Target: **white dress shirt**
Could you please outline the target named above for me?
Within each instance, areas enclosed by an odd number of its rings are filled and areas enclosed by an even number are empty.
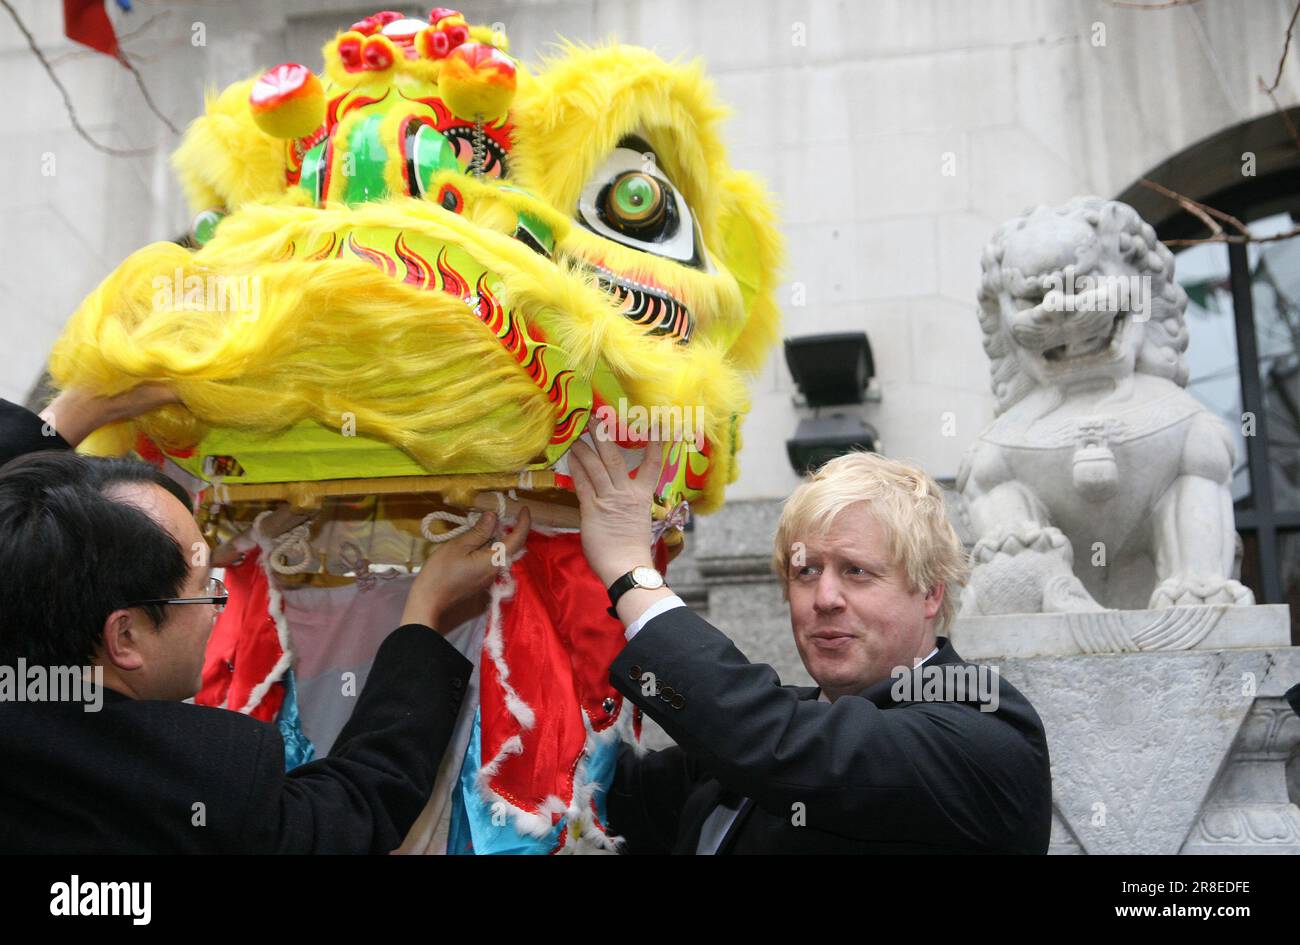
[[[639,617],[625,628],[625,638],[629,643],[645,624],[660,614],[676,607],[682,607],[686,605],[679,596],[674,595],[655,602]]]

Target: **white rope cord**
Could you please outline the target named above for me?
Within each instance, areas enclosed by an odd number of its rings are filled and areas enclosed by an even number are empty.
[[[309,542],[310,530],[308,523],[301,524],[274,538],[267,538],[261,530],[261,523],[266,516],[272,514],[272,510],[265,510],[254,519],[253,529],[259,540],[268,543],[271,548],[268,558],[271,568],[279,574],[291,574],[304,573],[314,567],[315,563]],[[290,554],[301,559],[290,564]]]
[[[482,511],[472,510],[465,517],[452,512],[437,511],[427,514],[421,521],[420,529],[424,538],[433,543],[440,543],[448,541],[468,531],[476,525],[482,515]],[[506,495],[497,491],[492,493],[497,498],[497,515],[499,521],[504,518],[507,510]],[[432,533],[432,525],[433,521],[443,521],[457,524],[457,527],[442,533]],[[512,488],[509,493],[511,499],[518,499]]]
[[[467,516],[461,516],[450,512],[436,511],[428,514],[421,520],[421,533],[426,540],[435,543],[441,543],[452,539],[466,532],[476,524],[481,514],[477,512],[472,512]],[[431,529],[433,521],[443,521],[458,523],[458,527],[441,533],[433,533]]]

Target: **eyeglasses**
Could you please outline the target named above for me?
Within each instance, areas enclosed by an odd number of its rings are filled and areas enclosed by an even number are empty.
[[[209,604],[214,606],[218,614],[224,609],[228,598],[228,591],[223,582],[215,577],[210,577],[203,588],[206,596],[187,598],[153,599],[140,600],[127,605],[132,607],[149,604]]]

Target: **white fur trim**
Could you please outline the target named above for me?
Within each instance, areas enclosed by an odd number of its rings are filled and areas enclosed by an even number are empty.
[[[492,790],[488,783],[509,755],[523,753],[523,744],[519,735],[507,739],[494,757],[480,767],[475,779],[475,786],[486,803],[509,814],[516,830],[524,836],[545,837],[553,828],[552,815],[559,814],[566,819],[565,841],[558,853],[581,853],[617,850],[622,839],[607,835],[597,826],[591,801],[598,785],[587,777],[588,761],[595,749],[616,740],[627,740],[641,749],[632,735],[632,704],[624,699],[618,720],[602,733],[593,731],[584,711],[583,720],[587,732],[582,757],[574,771],[573,796],[567,800],[553,795],[546,798],[535,813],[518,808]],[[516,588],[513,575],[507,570],[505,579],[492,586],[482,652],[492,661],[505,694],[506,707],[524,730],[532,729],[536,721],[533,709],[524,702],[509,683],[509,668],[504,659],[501,603],[514,595]],[[512,560],[511,565],[527,552],[522,549]],[[548,535],[566,532],[545,530]],[[579,836],[574,839],[575,825]]]
[[[509,681],[510,672],[503,655],[504,648],[501,609],[501,602],[514,596],[516,586],[511,570],[506,569],[502,580],[494,583],[491,589],[487,631],[484,638],[484,651],[492,661],[505,694],[507,708],[524,730],[529,730],[535,725],[535,716],[531,707],[519,696]],[[511,560],[511,566],[527,552],[526,548],[522,548]]]
[[[269,543],[260,540],[261,553],[258,563],[267,577],[268,595],[268,613],[275,625],[278,639],[282,649],[282,655],[265,678],[250,691],[248,701],[239,711],[243,714],[249,714],[257,707],[275,682],[279,681],[287,670],[292,666],[294,658],[293,640],[283,613],[283,599],[273,573],[269,558]]]
[[[584,713],[584,721],[587,731],[582,757],[575,770],[573,796],[568,803],[554,795],[548,796],[536,813],[522,810],[492,791],[487,781],[498,769],[506,754],[518,753],[523,748],[517,737],[507,741],[496,758],[480,770],[476,784],[482,798],[496,810],[502,810],[510,815],[516,830],[522,835],[544,837],[553,829],[552,815],[559,814],[566,820],[565,841],[557,853],[576,854],[599,852],[617,852],[624,838],[607,834],[597,824],[591,802],[598,785],[587,777],[588,760],[597,748],[617,740],[635,741],[631,736],[631,703],[625,700],[622,712],[614,725],[602,732],[593,731]],[[575,840],[575,825],[578,835]]]

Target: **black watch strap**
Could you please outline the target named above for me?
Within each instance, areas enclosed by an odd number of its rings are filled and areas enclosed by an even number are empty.
[[[628,591],[637,587],[649,589],[655,589],[665,587],[664,577],[652,565],[641,565],[631,570],[614,581],[607,589],[611,605],[607,611],[611,616],[617,618],[616,606],[619,599]],[[636,576],[638,572],[645,572],[639,582]]]
[[[628,591],[637,586],[633,576],[633,571],[628,571],[612,583],[606,590],[611,603],[607,611],[611,617],[618,618],[616,606],[619,599]]]

